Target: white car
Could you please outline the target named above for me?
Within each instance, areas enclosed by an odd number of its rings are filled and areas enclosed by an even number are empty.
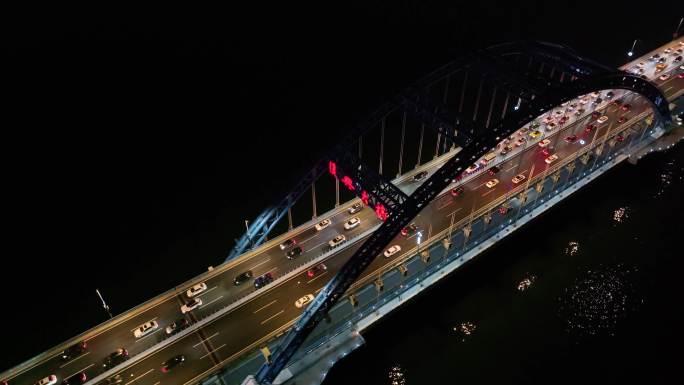
[[[299,299],[295,302],[295,306],[298,308],[302,308],[303,307],[309,303],[314,299],[314,296],[311,294],[307,294]]]
[[[548,146],[551,142],[549,139],[544,139],[539,142],[538,143],[539,147],[544,148]]]
[[[330,240],[328,244],[329,244],[330,248],[333,248],[346,241],[346,237],[343,235],[337,235],[337,236]]]
[[[199,298],[194,298],[189,301],[183,305],[182,305],[180,309],[183,314],[184,314],[193,310],[197,308],[202,305],[202,300]]]
[[[604,115],[600,117],[597,121],[600,123],[604,123],[609,119],[608,116]]]
[[[645,62],[639,62],[637,65],[637,67],[642,68],[645,66]]]
[[[579,100],[579,103],[583,105],[586,105],[589,101],[589,99],[587,98],[583,98]]]
[[[326,219],[322,221],[315,225],[315,229],[318,231],[320,231],[326,228],[327,227],[331,224],[331,220],[330,219]]]
[[[152,320],[141,325],[134,330],[134,336],[137,338],[141,338],[149,334],[157,329],[158,329],[158,324],[156,321]]]
[[[660,76],[659,79],[663,81],[667,80],[671,77],[670,76],[669,74],[664,74]]]
[[[518,147],[523,145],[527,142],[526,141],[525,137],[521,137],[515,142],[515,146]]]
[[[384,257],[387,258],[388,258],[400,251],[401,251],[401,247],[398,245],[394,245],[384,251]]]
[[[517,184],[523,181],[527,177],[523,174],[519,174],[512,178],[512,182],[515,184]]]
[[[356,227],[361,223],[360,218],[356,217],[350,219],[344,224],[344,228],[347,230],[350,230]]]
[[[46,377],[37,382],[35,385],[51,385],[56,384],[57,380],[57,377],[53,374]]]
[[[601,93],[597,91],[595,92],[593,92],[590,96],[593,98],[597,98],[601,96]]]
[[[364,206],[362,205],[364,204],[360,202],[353,205],[348,209],[348,213],[350,214],[354,214],[362,210]]]
[[[490,179],[486,184],[485,183],[486,187],[491,188],[495,187],[499,182],[499,180],[497,179]]]
[[[553,154],[545,159],[545,161],[547,164],[551,164],[557,160],[558,160],[559,157],[555,154]]]
[[[464,171],[468,174],[470,174],[476,171],[479,167],[479,165],[477,164],[473,164]]]
[[[191,298],[207,290],[207,286],[206,283],[201,283],[197,284],[187,290],[186,295],[190,298]]]

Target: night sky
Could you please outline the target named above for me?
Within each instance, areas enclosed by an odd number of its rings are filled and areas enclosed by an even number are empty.
[[[474,49],[505,41],[532,38],[562,43],[612,66],[622,64],[634,39],[641,39],[636,48],[639,55],[670,40],[679,20],[674,1],[630,6],[625,3],[528,2],[524,5],[487,3],[444,6],[432,2],[385,1],[370,5],[287,5],[195,11],[183,9],[83,9],[25,10],[7,18],[3,48],[5,58],[3,130],[5,240],[2,261],[2,288],[5,294],[0,333],[0,370],[7,369],[107,319],[94,290],[98,287],[116,315],[220,263],[244,229],[244,219],[253,219],[266,205],[274,202],[352,126],[384,101],[430,71]]]

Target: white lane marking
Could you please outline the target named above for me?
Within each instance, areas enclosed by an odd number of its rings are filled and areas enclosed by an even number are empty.
[[[160,383],[160,381],[159,381],[154,384],[152,385],[159,385]],[[163,364],[163,363],[162,362],[162,364]]]
[[[269,261],[270,261],[270,257],[267,258],[261,262],[249,268],[248,269],[248,270],[252,270],[261,265]]]
[[[271,305],[276,302],[277,302],[277,299],[269,303],[254,311],[253,314],[255,314],[260,311]]]
[[[267,322],[279,315],[283,313],[284,311],[285,310],[281,310],[281,311],[262,321],[259,323],[262,325]]]
[[[217,288],[217,286],[215,286],[211,288],[196,296],[199,297],[203,295],[208,293]]]
[[[495,189],[493,188],[491,189],[489,189],[491,190],[485,193],[481,195],[483,196],[483,197],[495,191]]]
[[[66,378],[68,378],[78,373],[84,372],[91,367],[95,365],[94,363],[93,363],[84,368],[80,370],[78,370],[72,374],[65,377]]]
[[[327,242],[324,241],[324,242],[318,244],[311,248],[312,249],[307,250],[303,250],[303,253],[309,251],[313,250],[317,248],[322,245],[329,243]]]
[[[90,351],[84,353],[68,362],[60,366],[59,367],[59,368],[63,368],[68,365],[74,362],[82,357],[86,356],[86,355],[90,354]]]
[[[488,182],[485,182],[479,185],[472,190],[474,190],[478,189],[486,184]]]
[[[317,276],[313,278],[307,282],[309,284],[320,277],[326,274],[327,273],[327,269],[326,271]]]
[[[315,291],[315,294],[319,293],[323,288],[323,287],[320,288]]]
[[[145,336],[140,338],[135,341],[136,343],[145,339],[153,335],[162,329],[160,328],[158,328],[149,334]]]
[[[503,171],[507,172],[517,167],[519,165],[515,164],[517,165],[512,166],[509,168]]]
[[[213,353],[226,346],[226,344],[224,344],[220,346],[212,351],[209,352],[201,357],[199,358],[202,359]]]
[[[130,329],[131,332],[135,331],[137,329],[142,325],[148,322],[150,322],[155,320],[159,317],[156,317],[152,318],[152,319],[142,323],[142,324],[132,329]]]
[[[448,202],[444,205],[440,206],[437,207],[437,210],[441,210],[447,207],[453,203],[453,199],[444,199],[443,200]]]
[[[459,208],[445,216],[447,217],[447,218],[452,216],[454,214],[462,209],[462,207],[459,207]]]
[[[143,377],[156,369],[153,369],[155,368],[151,369],[134,379],[124,384],[127,385],[128,385],[134,382]]]
[[[205,307],[218,300],[224,297],[223,296],[223,295],[220,296],[202,305],[202,307]]]
[[[674,87],[675,86],[671,86],[667,88],[664,90],[664,94],[665,93]]]
[[[212,338],[218,335],[219,333],[217,332],[212,335],[208,337],[200,342],[194,345],[193,344],[193,348],[195,348],[200,345]]]
[[[299,245],[303,245],[304,244],[310,240],[316,237],[319,234],[314,234],[314,235],[310,237],[305,240],[298,243]]]

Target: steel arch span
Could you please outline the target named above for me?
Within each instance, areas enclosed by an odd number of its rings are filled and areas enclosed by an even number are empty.
[[[448,140],[461,147],[460,151],[446,162],[410,195],[400,201],[383,224],[371,235],[313,300],[273,352],[271,363],[264,364],[256,375],[257,382],[270,385],[309,335],[364,270],[390,243],[395,236],[431,201],[452,182],[453,178],[511,134],[540,115],[569,100],[596,91],[614,89],[622,89],[637,93],[649,101],[656,116],[663,122],[670,122],[667,98],[652,84],[639,77],[616,70],[581,56],[568,47],[544,42],[533,41],[508,43],[480,50],[436,70],[385,105],[374,116],[375,121],[394,110],[402,111],[433,127]],[[438,84],[447,84],[442,89],[449,90],[451,80],[462,74],[463,78],[460,103],[446,104],[446,90],[442,102],[434,94]],[[476,78],[477,96],[472,118],[463,112],[468,78]],[[485,84],[493,88],[493,96],[485,122],[481,114],[477,120],[480,97]],[[505,102],[501,118],[492,123],[492,107],[499,89],[505,90]],[[335,149],[327,159],[338,159],[346,146],[353,142],[353,138]],[[363,124],[354,131],[354,135],[361,135],[373,124]],[[511,96],[518,101],[514,107],[508,107]]]

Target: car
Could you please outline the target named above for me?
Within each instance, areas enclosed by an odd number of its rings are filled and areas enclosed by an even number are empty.
[[[550,122],[552,122],[555,118],[553,116],[549,115],[547,116],[543,119],[542,123],[547,124]]]
[[[545,161],[547,164],[551,164],[557,160],[559,159],[558,155],[554,154],[546,158]]]
[[[598,91],[591,93],[590,97],[591,96],[593,98],[597,98],[601,96],[601,93]]]
[[[609,119],[608,116],[604,115],[600,117],[597,121],[599,123],[604,123]]]
[[[286,255],[287,259],[293,259],[297,257],[302,254],[302,248],[298,246],[296,246],[287,252]]]
[[[364,207],[362,202],[359,202],[353,205],[348,209],[348,213],[350,214],[354,214],[362,210],[363,208]]]
[[[457,197],[463,194],[464,190],[465,189],[461,186],[451,189],[451,194],[453,197]]]
[[[488,173],[493,176],[494,175],[500,171],[500,168],[496,166],[492,166],[492,167],[488,169]]]
[[[522,127],[519,131],[520,133],[520,135],[526,134],[530,129],[531,128],[535,128],[539,126],[539,123],[535,122],[531,123],[530,123],[529,127],[527,126]],[[533,123],[536,123],[536,126],[532,127]]]
[[[464,171],[468,174],[470,174],[476,171],[479,167],[479,165],[478,164],[474,164],[470,166]]]
[[[621,110],[626,112],[631,110],[631,105],[629,104],[623,104],[620,108]]]
[[[268,272],[256,278],[255,277],[254,284],[255,288],[258,289],[272,282],[273,282],[274,278],[270,272]]]
[[[585,126],[585,133],[589,133],[593,131],[596,127],[596,125],[590,123]]]
[[[627,117],[623,115],[618,118],[617,123],[623,123],[629,119]]]
[[[678,79],[683,79],[684,77],[684,71],[683,73],[679,73],[677,76]]]
[[[541,152],[544,156],[547,156],[551,154],[551,149],[549,148],[543,148]]]
[[[596,106],[602,103],[603,101],[603,99],[599,97],[600,98],[597,98],[591,103]]]
[[[183,314],[187,313],[197,308],[202,305],[202,301],[201,298],[194,298],[182,305],[180,309]]]
[[[585,113],[585,109],[581,108],[580,108],[576,110],[575,113],[576,116],[580,116]]]
[[[119,374],[118,374],[114,376],[103,380],[97,383],[97,385],[114,385],[119,384],[123,382],[123,377]]]
[[[576,142],[578,138],[577,135],[573,135],[575,134],[565,137],[564,140],[568,143],[574,143]]]
[[[461,180],[462,179],[464,174],[459,174],[454,178],[452,179],[452,183],[455,183]]]
[[[589,99],[587,98],[583,98],[579,100],[579,103],[583,105],[586,105],[589,101]]]
[[[141,338],[153,332],[157,329],[158,329],[158,325],[157,321],[153,320],[145,323],[136,328],[133,333],[136,338]]]
[[[292,239],[288,239],[279,245],[279,246],[281,250],[285,250],[290,248],[297,244],[296,240],[294,238]]]
[[[532,121],[534,122],[531,122],[529,128],[531,129],[535,129],[539,127],[540,125],[540,123],[536,121]]]
[[[592,115],[592,119],[597,119],[602,115],[601,112],[597,111],[593,111],[591,117]]]
[[[251,270],[249,270],[240,274],[234,278],[234,285],[237,286],[247,281],[253,277],[253,274]]]
[[[295,303],[295,307],[300,308],[304,307],[306,305],[312,301],[313,301],[314,297],[312,294],[308,294],[298,299]]]
[[[617,142],[621,142],[624,141],[624,136],[622,134],[618,134],[615,139],[616,139]]]
[[[523,174],[519,174],[512,178],[512,183],[517,184],[521,182],[526,179],[526,176]]]
[[[667,66],[668,65],[664,63],[660,63],[655,66],[655,73],[657,73],[663,71]]]
[[[492,188],[496,186],[499,182],[499,180],[495,178],[490,180],[485,184],[487,188]]]
[[[680,65],[679,69],[682,70],[684,70],[684,65]]]
[[[612,106],[614,106],[619,107],[622,103],[623,102],[622,99],[617,99],[613,101],[609,104]]]
[[[67,361],[79,356],[87,351],[87,345],[86,341],[81,341],[69,347],[62,352],[61,357],[62,361]]]
[[[660,76],[659,79],[660,80],[664,81],[669,79],[670,77],[670,75],[668,74],[664,74]]]
[[[641,78],[647,80],[649,80],[648,76],[647,76],[644,74],[643,74],[639,76]]]
[[[128,359],[129,355],[128,351],[124,348],[117,348],[114,352],[108,355],[103,361],[103,368],[109,369],[123,362]]]
[[[331,220],[330,219],[326,219],[315,225],[315,227],[316,231],[320,231],[324,229],[330,225],[331,224]]]
[[[401,247],[398,245],[393,245],[384,252],[383,254],[385,258],[388,258],[400,251],[401,251]]]
[[[682,55],[680,55],[676,57],[673,60],[673,62],[678,62],[682,61],[683,58]]]
[[[523,145],[527,142],[526,141],[525,137],[521,137],[515,142],[515,146],[518,147]]]
[[[661,57],[658,61],[659,64],[663,64],[666,63],[667,59],[665,57]]]
[[[675,119],[677,123],[677,124],[681,126],[683,122],[684,118],[684,113],[681,113],[677,115]]]
[[[358,226],[361,222],[359,217],[354,217],[350,219],[344,224],[344,228],[347,230],[350,230]]]
[[[418,227],[415,223],[411,223],[406,227],[401,230],[401,234],[406,237],[409,237],[416,233],[418,231]]]
[[[87,377],[85,372],[78,372],[65,379],[62,381],[62,385],[73,385],[82,384],[86,382],[87,381]]]
[[[191,298],[207,290],[207,286],[206,283],[202,282],[195,285],[189,289],[187,290],[186,295],[190,298]]]
[[[538,146],[542,148],[546,147],[552,142],[548,139],[541,140],[543,141],[538,142]]]
[[[665,55],[666,54],[667,54],[671,52],[672,50],[671,48],[667,48],[663,51]]]
[[[189,325],[189,322],[184,318],[182,318],[169,324],[165,329],[165,334],[169,335],[173,334],[181,330]]]
[[[542,132],[541,132],[537,130],[534,131],[530,133],[529,134],[530,137],[535,138],[536,138],[542,135]]]
[[[162,364],[161,371],[165,374],[178,365],[182,364],[186,359],[184,355],[178,355],[166,361]]]
[[[507,145],[500,151],[500,155],[505,155],[511,151],[514,148],[509,145]]]
[[[645,62],[639,62],[637,65],[637,67],[641,68],[645,66]]]
[[[423,180],[426,176],[427,178],[428,172],[426,171],[422,171],[412,177],[412,181],[417,182]]]
[[[608,91],[605,96],[606,99],[610,99],[614,96],[614,92],[612,91]]]
[[[328,244],[330,248],[333,248],[346,241],[346,237],[343,235],[337,235],[337,236],[330,240]]]
[[[547,132],[548,131],[551,131],[557,127],[556,123],[552,122],[551,122],[547,124],[545,128]]]
[[[51,385],[56,384],[57,380],[57,377],[53,374],[44,378],[37,382],[36,383],[35,385]]]
[[[569,120],[569,117],[567,115],[563,115],[565,116],[561,117],[558,124],[561,125],[562,125]]]
[[[327,270],[327,268],[325,264],[322,263],[312,268],[307,271],[307,277],[312,278],[317,276],[321,274]]]

